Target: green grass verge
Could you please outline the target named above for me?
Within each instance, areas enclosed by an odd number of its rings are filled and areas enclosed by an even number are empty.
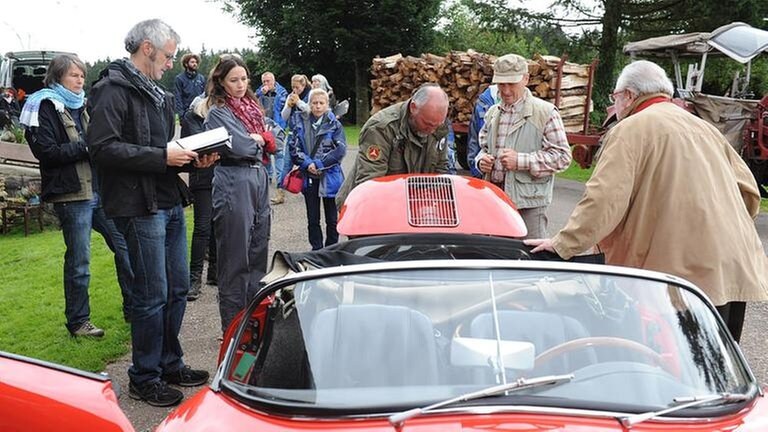
[[[17,227],[9,234],[0,236],[0,317],[0,350],[58,363],[89,371],[98,372],[104,370],[106,364],[123,356],[130,350],[130,327],[122,319],[122,299],[116,277],[113,255],[99,233],[93,232],[91,245],[90,286],[89,292],[92,322],[106,331],[106,336],[100,340],[70,337],[65,327],[63,284],[63,260],[65,249],[62,231],[48,226],[43,233],[33,232],[27,237],[23,237],[23,231]],[[192,223],[192,213],[188,209],[186,213],[188,238],[191,239]]]
[[[349,126],[344,126],[344,129],[348,147],[356,147],[358,143],[359,139],[359,135],[361,127],[354,125]]]

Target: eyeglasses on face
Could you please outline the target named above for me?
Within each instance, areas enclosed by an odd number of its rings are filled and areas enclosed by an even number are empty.
[[[626,90],[627,89],[623,89],[614,92],[610,94],[608,98],[609,98],[610,103],[615,104],[616,102],[616,96],[625,92]]]

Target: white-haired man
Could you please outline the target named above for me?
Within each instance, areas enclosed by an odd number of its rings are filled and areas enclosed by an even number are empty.
[[[527,60],[519,55],[507,54],[497,59],[493,64],[494,74],[492,82],[497,85],[500,102],[490,107],[485,115],[485,120],[478,137],[480,150],[475,159],[477,168],[489,180],[503,189],[516,205],[528,229],[527,238],[538,238],[546,236],[548,222],[546,211],[553,198],[554,174],[565,170],[571,162],[571,154],[562,120],[556,107],[550,103],[534,97],[527,87],[529,77]]]
[[[672,103],[673,86],[663,69],[650,61],[637,61],[624,68],[611,95],[620,121],[605,137],[601,156],[589,181],[584,194],[564,228],[551,239],[528,240],[525,244],[536,245],[533,251],[548,250],[568,259],[598,244],[605,253],[607,263],[666,272],[690,280],[702,288],[714,303],[735,339],[740,340],[746,301],[768,301],[768,266],[764,251],[753,221],[759,211],[760,196],[756,182],[745,163],[716,128]]]

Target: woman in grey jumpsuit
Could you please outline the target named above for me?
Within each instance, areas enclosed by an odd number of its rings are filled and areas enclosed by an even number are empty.
[[[249,86],[249,72],[244,62],[238,56],[224,56],[215,67],[208,85],[210,111],[205,122],[206,130],[224,126],[232,137],[232,149],[222,152],[219,165],[215,168],[212,192],[213,218],[218,260],[219,305],[223,332],[256,291],[260,280],[266,273],[271,220],[268,193],[268,175],[262,159],[275,151],[274,138],[265,126],[263,111]]]

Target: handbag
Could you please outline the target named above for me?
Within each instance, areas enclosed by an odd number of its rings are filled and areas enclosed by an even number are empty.
[[[296,194],[300,193],[302,191],[304,182],[304,175],[298,167],[292,169],[285,177],[283,180],[282,187],[287,191]],[[314,148],[309,157],[313,159],[319,147],[319,144]]]
[[[295,168],[287,174],[283,180],[282,188],[287,191],[296,194],[300,193],[302,191],[304,182],[304,176],[299,168]]]

